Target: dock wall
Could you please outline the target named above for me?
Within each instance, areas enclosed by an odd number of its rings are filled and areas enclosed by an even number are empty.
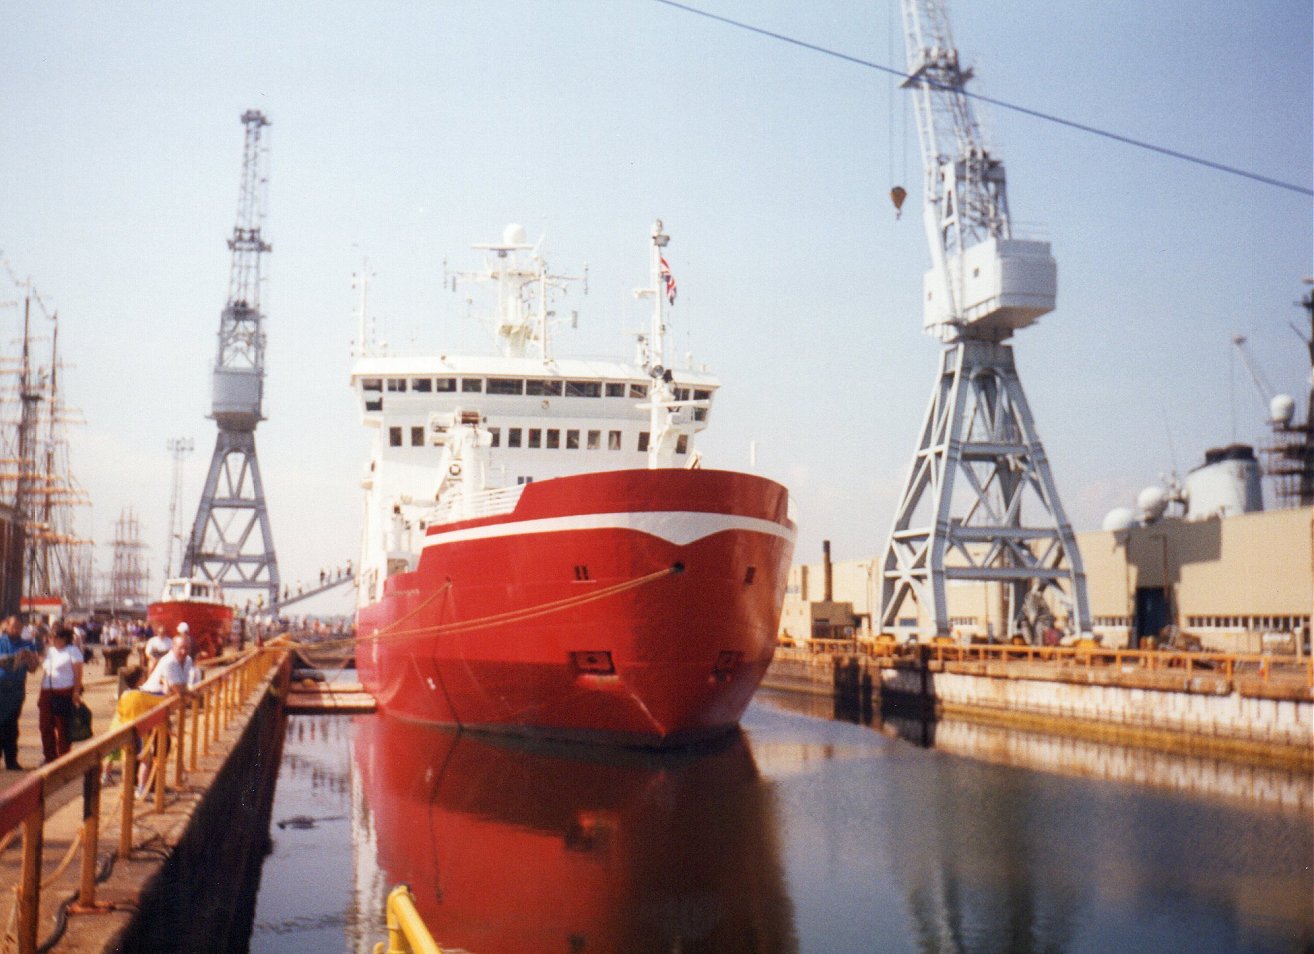
[[[1126,743],[1223,755],[1243,761],[1298,763],[1314,769],[1314,701],[1307,688],[1276,685],[1251,677],[1226,678],[1220,675],[1050,663],[964,661],[944,662],[926,657],[893,659],[861,655],[796,653],[778,652],[763,683],[768,688],[832,696],[838,707],[914,712],[929,718],[950,714],[1061,734],[1118,739]]]

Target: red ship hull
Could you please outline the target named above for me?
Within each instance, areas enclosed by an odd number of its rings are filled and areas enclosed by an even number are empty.
[[[680,744],[724,732],[736,725],[771,661],[795,532],[787,515],[788,493],[777,483],[752,475],[704,470],[648,470],[592,473],[528,484],[511,514],[431,527],[417,569],[388,578],[381,601],[358,610],[357,665],[363,682],[386,712],[405,718],[469,728],[658,745]]]
[[[234,613],[232,607],[218,603],[190,600],[168,600],[150,603],[147,610],[147,621],[153,628],[159,625],[169,637],[175,634],[180,623],[187,622],[196,658],[209,658],[220,654],[230,632]]]
[[[364,796],[359,812],[373,830],[379,877],[361,884],[410,885],[421,917],[443,948],[490,954],[521,954],[526,951],[645,952],[700,951],[764,953],[797,949],[773,819],[774,805],[744,738],[736,733],[692,756],[683,752],[643,752],[482,737],[377,716],[356,721],[354,751]]]

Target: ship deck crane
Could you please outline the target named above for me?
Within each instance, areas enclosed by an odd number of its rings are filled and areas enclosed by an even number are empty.
[[[881,576],[881,627],[909,627],[900,610],[909,597],[915,600],[938,636],[951,633],[946,584],[955,579],[999,584],[1008,635],[1021,635],[1027,627],[1028,595],[1057,587],[1070,611],[1069,628],[1082,633],[1090,624],[1084,568],[1016,369],[1009,338],[1055,307],[1057,270],[1048,243],[1013,237],[1003,161],[986,146],[965,88],[973,73],[959,63],[943,0],[901,0],[908,70],[903,85],[914,97],[924,172],[923,217],[932,263],[924,278],[924,328],[942,341],[940,368],[886,547]]]

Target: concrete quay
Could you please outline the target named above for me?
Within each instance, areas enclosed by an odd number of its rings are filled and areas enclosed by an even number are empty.
[[[36,790],[43,801],[41,886],[37,911],[25,915],[21,901],[25,838],[21,821],[4,838],[0,863],[6,950],[27,950],[31,942],[23,923],[35,914],[35,946],[60,952],[241,949],[245,946],[254,912],[254,894],[248,888],[267,848],[269,817],[282,742],[285,711],[278,691],[286,692],[287,666],[261,666],[258,675],[249,667],[213,667],[197,693],[202,704],[188,715],[181,750],[177,747],[178,714],[170,715],[171,740],[161,806],[154,791],[133,801],[130,852],[122,852],[121,829],[125,792],[120,773],[102,788],[90,782],[98,753],[114,747],[104,734],[113,716],[118,678],[104,675],[100,660],[86,665],[84,698],[92,711],[95,736],[42,770],[36,707],[39,675],[32,676],[20,726],[20,761],[28,770],[0,774],[0,812],[9,827]],[[81,851],[89,805],[96,806],[97,850],[94,859]],[[87,910],[80,895],[95,866],[94,910]]]
[[[1187,668],[1168,657],[1151,669],[1148,654],[1055,652],[1046,659],[1036,652],[1010,659],[1007,646],[992,654],[942,653],[924,646],[885,655],[862,652],[815,652],[805,649],[779,648],[763,684],[771,689],[831,696],[841,706],[917,713],[926,718],[953,716],[1068,736],[1114,740],[1128,745],[1219,756],[1250,764],[1282,764],[1314,773],[1314,697],[1303,669],[1293,675],[1205,664]]]

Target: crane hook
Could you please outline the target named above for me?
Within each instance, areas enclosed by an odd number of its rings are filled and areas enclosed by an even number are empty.
[[[896,185],[891,189],[889,194],[894,206],[896,213],[896,219],[901,218],[901,209],[907,195],[906,191],[903,187]]]

